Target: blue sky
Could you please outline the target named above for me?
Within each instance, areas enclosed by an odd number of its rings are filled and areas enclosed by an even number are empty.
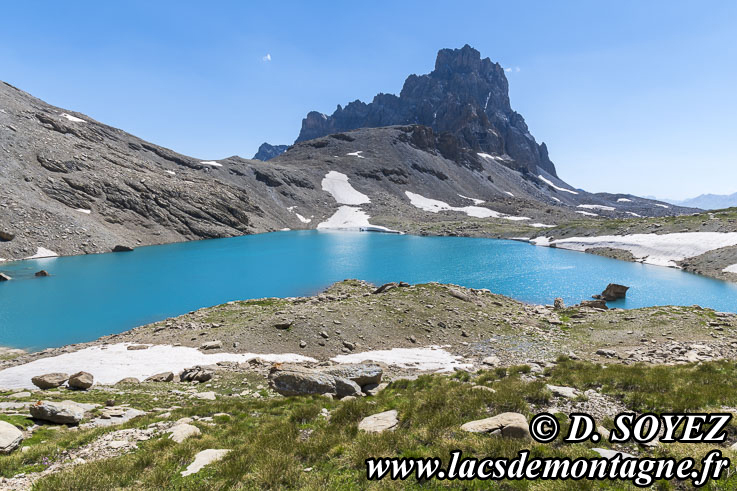
[[[512,106],[523,115],[537,140],[546,142],[562,179],[591,191],[613,191],[681,198],[706,192],[727,193],[737,192],[737,95],[737,2],[725,1],[440,2],[428,0],[413,2],[162,2],[37,2],[4,2],[0,35],[0,78],[53,104],[78,111],[156,143],[199,158],[216,159],[236,154],[250,158],[261,142],[290,143],[297,137],[302,119],[310,109],[331,113],[336,106],[356,99],[369,100],[378,92],[398,93],[407,74],[431,72],[437,49],[469,44],[508,69]]]

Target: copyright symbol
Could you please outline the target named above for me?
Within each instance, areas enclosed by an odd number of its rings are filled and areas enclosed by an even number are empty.
[[[529,425],[529,429],[532,437],[535,441],[542,443],[547,443],[552,441],[557,437],[560,430],[559,424],[556,418],[552,415],[548,413],[540,413],[533,417]]]

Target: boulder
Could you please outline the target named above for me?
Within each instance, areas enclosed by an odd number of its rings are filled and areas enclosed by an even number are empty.
[[[150,347],[149,345],[141,344],[134,344],[132,345],[128,345],[126,349],[129,350],[144,350],[149,348]]]
[[[191,437],[198,436],[201,434],[200,429],[193,425],[186,423],[181,424],[177,424],[167,430],[167,433],[169,433],[169,438],[177,443],[181,443],[185,440]]]
[[[54,388],[58,387],[62,385],[68,380],[69,376],[64,373],[51,373],[43,375],[37,376],[32,378],[32,383],[37,387],[43,390]]]
[[[193,462],[185,470],[181,472],[182,477],[197,473],[204,467],[209,464],[222,459],[231,451],[228,449],[207,449],[196,454]]]
[[[610,283],[606,288],[601,294],[601,298],[606,301],[613,301],[618,299],[625,298],[629,287],[622,285],[618,284]]]
[[[11,452],[18,447],[23,439],[23,433],[13,425],[7,422],[0,420],[0,454],[6,454]]]
[[[60,424],[65,424],[76,425],[83,419],[85,411],[83,407],[72,401],[53,402],[51,401],[39,401],[29,407],[32,418],[39,420]]]
[[[326,368],[324,372],[334,376],[349,379],[361,386],[380,383],[382,378],[383,372],[382,368],[378,365],[374,364],[346,364]]]
[[[529,425],[525,416],[519,413],[508,412],[502,413],[496,416],[480,420],[469,422],[461,426],[461,430],[474,433],[488,433],[494,435],[500,435],[506,437],[530,440],[531,436],[529,430]]]
[[[362,391],[360,386],[355,382],[349,379],[344,378],[340,377],[334,377],[336,394],[338,398],[341,398],[349,396],[353,396],[362,395]]]
[[[116,385],[121,384],[139,384],[140,380],[134,377],[127,377],[120,380],[116,383]]]
[[[284,321],[276,323],[275,322],[274,326],[276,329],[283,330],[287,330],[293,325],[293,321]]]
[[[88,389],[93,385],[94,381],[93,375],[87,372],[81,371],[70,376],[68,382],[68,387],[75,389],[84,390]]]
[[[213,375],[213,371],[207,370],[200,366],[196,366],[190,368],[184,369],[180,374],[180,381],[187,382],[205,382],[211,379]]]
[[[385,389],[389,384],[385,382],[378,384],[369,384],[362,387],[362,391],[367,395],[374,396]]]
[[[494,367],[500,365],[501,361],[497,356],[492,355],[492,356],[485,357],[482,361],[483,364],[486,365]]]
[[[174,378],[174,374],[171,372],[161,372],[163,373],[156,374],[149,377],[144,380],[146,382],[171,382]]]
[[[36,277],[47,277],[51,275],[45,270],[40,270],[33,275]]]
[[[554,301],[554,309],[557,310],[561,310],[565,309],[565,304],[562,298],[555,298]]]
[[[297,365],[276,365],[271,368],[268,378],[271,385],[274,390],[279,393],[286,396],[316,394],[337,394],[335,377],[329,374]]]
[[[6,231],[0,230],[0,241],[11,241],[15,238],[15,234]]]
[[[588,300],[580,302],[579,306],[584,307],[596,308],[605,310],[609,310],[606,304],[606,301],[602,299],[598,299],[600,300]]]
[[[116,245],[112,250],[112,252],[130,252],[134,250],[132,247],[124,245]]]
[[[207,342],[203,343],[200,347],[201,350],[207,350],[218,349],[222,348],[222,343],[219,339],[215,341]]]
[[[0,273],[0,282],[9,281],[12,279],[11,277],[3,273]]]
[[[372,415],[365,418],[359,423],[358,428],[361,431],[372,433],[380,433],[386,431],[394,431],[398,425],[399,422],[397,417],[399,413],[395,410],[391,410]]]
[[[546,388],[552,392],[554,396],[566,398],[573,399],[580,395],[580,391],[572,387],[558,386],[547,384]]]
[[[378,294],[383,293],[389,290],[398,286],[398,284],[394,282],[390,282],[382,285],[373,291],[372,294]]]

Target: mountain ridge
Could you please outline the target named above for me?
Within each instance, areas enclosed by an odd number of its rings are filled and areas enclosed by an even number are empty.
[[[465,146],[477,152],[507,158],[504,164],[513,169],[536,173],[539,168],[557,177],[555,166],[549,158],[546,143],[537,144],[522,116],[511,108],[508,92],[508,82],[502,67],[488,58],[481,58],[480,53],[468,45],[458,49],[442,49],[438,52],[434,70],[426,75],[411,75],[407,77],[399,96],[379,92],[369,104],[356,100],[343,107],[339,105],[334,113],[329,116],[312,110],[304,119],[297,142],[364,127],[377,127],[399,125],[418,124],[432,128],[439,135],[449,134],[454,136]]]

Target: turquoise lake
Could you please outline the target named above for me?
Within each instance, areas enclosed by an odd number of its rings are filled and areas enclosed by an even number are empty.
[[[137,248],[134,252],[44,259],[0,264],[0,269],[14,279],[0,284],[0,346],[38,349],[85,341],[205,307],[240,299],[312,295],[334,282],[353,277],[379,284],[395,280],[416,283],[435,281],[491,290],[526,302],[551,304],[555,297],[562,297],[570,305],[602,291],[610,281],[631,286],[627,299],[609,304],[616,307],[631,308],[658,305],[699,305],[723,311],[737,312],[737,285],[701,277],[674,269],[626,262],[575,252],[534,246],[516,241],[449,237],[427,237],[374,233],[295,231]],[[43,268],[53,276],[39,279],[32,275]]]

